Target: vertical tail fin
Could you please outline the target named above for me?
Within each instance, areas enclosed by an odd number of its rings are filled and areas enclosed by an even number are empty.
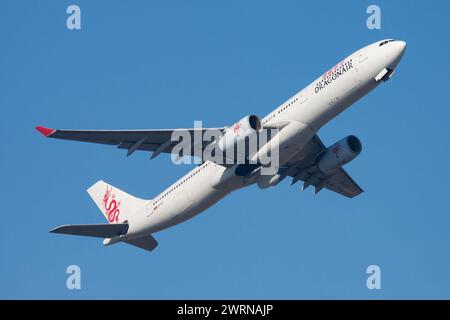
[[[90,196],[108,221],[110,223],[122,223],[127,220],[127,217],[134,213],[148,202],[148,200],[139,199],[131,195],[100,180],[90,187],[87,191]]]

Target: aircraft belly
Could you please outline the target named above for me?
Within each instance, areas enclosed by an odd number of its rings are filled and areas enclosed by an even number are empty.
[[[271,147],[275,150],[278,150],[278,160],[279,166],[284,164],[301,151],[311,138],[315,135],[316,131],[308,125],[304,123],[296,121],[291,121],[289,125],[288,125],[280,131],[278,135],[278,139],[271,140],[271,145],[264,146],[258,153],[265,154],[267,153],[267,149]]]
[[[226,196],[229,192],[225,190],[217,190],[212,188],[208,185],[204,183],[203,188],[196,188],[196,196],[195,200],[191,204],[191,206],[182,212],[179,213],[176,218],[177,223],[180,223],[189,219],[201,213],[219,201]]]
[[[189,206],[184,210],[179,212],[176,217],[177,223],[182,222],[191,218],[207,209],[219,201],[231,191],[227,188],[223,189],[216,189],[212,187],[209,182],[211,178],[216,172],[222,170],[221,166],[211,163],[211,167],[193,180],[189,188],[190,197],[191,201]]]
[[[202,212],[219,201],[229,193],[230,189],[225,189],[217,190],[211,187],[208,181],[212,174],[218,169],[211,163],[211,167],[196,176],[180,189],[163,201],[160,208],[156,209],[154,213],[150,217],[146,224],[145,233],[153,233],[170,227],[185,221]]]

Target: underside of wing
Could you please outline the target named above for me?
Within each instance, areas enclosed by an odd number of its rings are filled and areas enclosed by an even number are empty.
[[[314,186],[316,194],[324,188],[335,192],[347,197],[352,198],[362,193],[363,191],[360,186],[356,183],[342,167],[335,170],[329,173],[325,173],[321,172],[317,165],[317,160],[324,151],[328,150],[316,134],[298,155],[287,164],[289,174],[292,178],[292,185],[299,181],[303,181],[303,185],[302,189],[304,190],[310,186]]]
[[[344,169],[340,168],[334,173],[329,177],[327,179],[324,187],[330,190],[338,193],[347,197],[352,198],[362,193],[363,191],[359,185],[352,179]]]
[[[183,129],[161,129],[139,130],[56,130],[39,126],[35,128],[45,136],[51,138],[78,141],[102,144],[113,145],[121,149],[128,149],[127,156],[131,155],[135,151],[140,150],[153,152],[152,159],[161,153],[172,153],[173,147],[181,141],[182,137],[189,137],[192,141],[183,141],[184,144],[189,142],[192,147],[188,154],[181,154],[179,156],[194,155],[194,145],[193,141],[196,136],[204,133],[205,131],[221,133],[225,128],[205,128]],[[203,144],[199,150],[203,150]],[[173,139],[178,137],[178,140]]]

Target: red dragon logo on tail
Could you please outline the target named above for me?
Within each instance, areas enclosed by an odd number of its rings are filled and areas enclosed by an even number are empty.
[[[107,185],[106,190],[106,191],[104,195],[102,205],[106,212],[105,213],[109,222],[112,223],[118,223],[119,219],[120,209],[119,211],[120,202],[116,201],[115,196],[115,194],[112,194],[112,187],[108,186]]]

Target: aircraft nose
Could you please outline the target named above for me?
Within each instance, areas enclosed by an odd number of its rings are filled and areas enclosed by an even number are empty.
[[[405,41],[396,41],[389,43],[391,44],[388,55],[390,61],[389,65],[388,65],[390,69],[395,69],[399,63],[403,56],[407,46]]]
[[[406,49],[407,45],[405,41],[397,41],[397,45],[398,55],[401,56],[402,56]]]

